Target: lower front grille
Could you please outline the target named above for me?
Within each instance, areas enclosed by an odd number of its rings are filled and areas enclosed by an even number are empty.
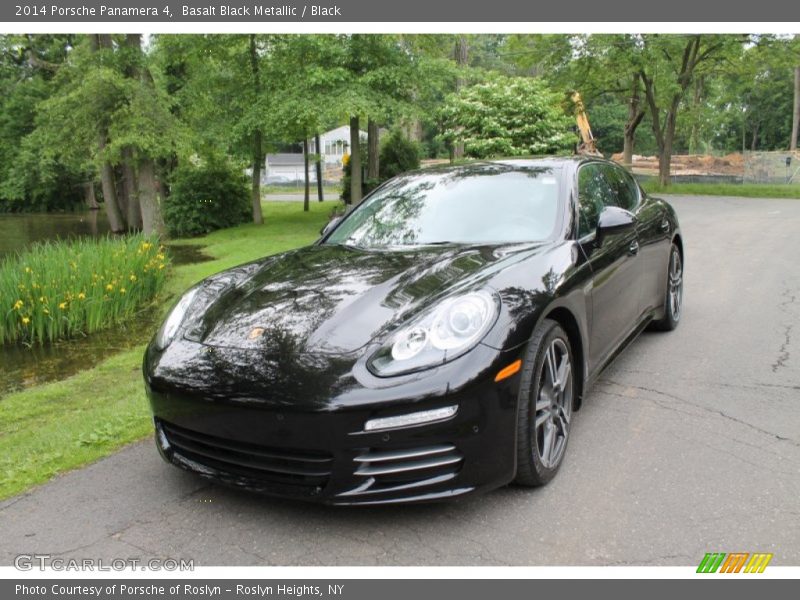
[[[172,449],[183,457],[201,465],[232,475],[256,481],[308,486],[321,487],[327,483],[331,473],[333,458],[330,454],[274,448],[221,438],[183,428],[160,420],[158,424]]]
[[[356,465],[353,475],[364,480],[363,484],[349,494],[362,494],[404,490],[436,484],[454,478],[460,469],[463,462],[463,454],[452,444],[439,444],[428,446],[391,450],[366,449],[354,458]]]

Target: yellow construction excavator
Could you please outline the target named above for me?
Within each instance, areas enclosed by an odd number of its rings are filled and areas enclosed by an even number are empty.
[[[585,107],[579,92],[575,91],[571,94],[571,98],[575,106],[575,115],[577,124],[580,134],[582,140],[577,149],[577,153],[591,155],[602,156],[596,146],[595,139],[592,133]]]

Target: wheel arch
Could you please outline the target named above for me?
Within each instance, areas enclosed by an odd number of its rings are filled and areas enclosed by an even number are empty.
[[[680,231],[674,235],[672,242],[678,247],[678,249],[680,254],[681,262],[685,264],[684,250],[683,245],[682,237]]]

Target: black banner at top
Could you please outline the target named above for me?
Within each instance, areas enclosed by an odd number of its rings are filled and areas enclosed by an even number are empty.
[[[535,22],[739,22],[743,23],[800,21],[800,3],[783,0],[760,0],[756,2],[740,0],[673,0],[657,2],[647,2],[640,0],[571,0],[567,2],[555,2],[551,0],[409,0],[397,1],[363,0],[334,0],[315,3],[293,0],[273,3],[256,0],[231,0],[227,2],[208,0],[32,0],[0,3],[0,19],[3,23],[86,22],[378,22],[510,22],[514,23]]]

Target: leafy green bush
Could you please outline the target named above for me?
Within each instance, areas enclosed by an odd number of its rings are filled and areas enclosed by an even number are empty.
[[[570,152],[577,140],[573,131],[574,119],[565,113],[562,104],[562,96],[548,88],[542,80],[528,77],[495,77],[490,81],[463,88],[458,93],[449,95],[439,114],[444,128],[440,138],[448,144],[463,142],[467,156],[482,158],[496,156],[518,156]]]
[[[198,235],[240,224],[249,220],[251,212],[250,196],[245,175],[225,165],[207,165],[200,167],[187,166],[178,168],[174,175],[169,195],[164,204],[164,216],[166,225],[170,235],[181,237]]]
[[[404,134],[399,130],[394,130],[386,140],[382,146],[380,151],[379,166],[380,181],[384,181],[403,172],[419,168],[420,164],[420,152],[417,144],[406,138]]]
[[[73,241],[46,242],[36,245],[19,255],[0,262],[0,344],[19,342],[28,344],[49,342],[95,331],[124,320],[152,300],[162,288],[166,277],[167,256],[155,238],[138,234],[124,238],[84,239]]]

